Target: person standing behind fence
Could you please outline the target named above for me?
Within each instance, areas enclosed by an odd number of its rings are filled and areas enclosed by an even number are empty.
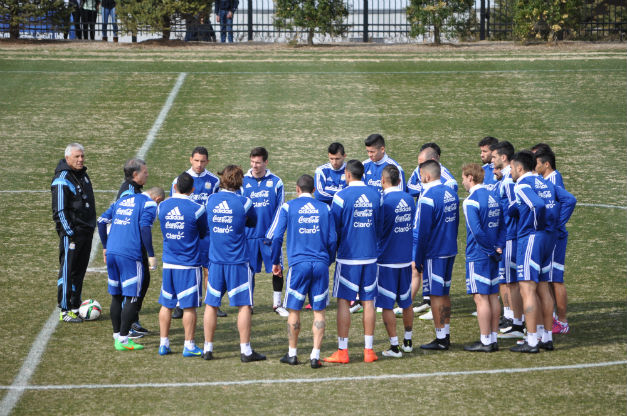
[[[239,5],[239,0],[216,0],[215,5],[215,11],[217,22],[220,23],[220,29],[221,41],[222,43],[226,42],[227,34],[228,31],[228,42],[233,43],[233,16]]]
[[[118,42],[118,31],[116,11],[116,4],[115,0],[102,0],[102,41],[108,41],[107,31],[108,21],[110,16],[113,27],[113,42]]]
[[[88,39],[88,33],[89,35],[89,39],[94,40],[95,38],[95,25],[97,18],[98,10],[100,3],[98,0],[78,0],[82,8],[81,12],[82,32],[82,38],[86,40]]]

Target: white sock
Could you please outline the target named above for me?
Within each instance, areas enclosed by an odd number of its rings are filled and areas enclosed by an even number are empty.
[[[212,352],[213,350],[213,342],[205,342],[204,345],[204,352]]]
[[[372,349],[373,347],[373,340],[374,336],[372,335],[366,335],[364,336],[365,344],[365,348],[368,349]]]
[[[185,340],[184,344],[185,345],[183,346],[189,350],[193,350],[195,348],[195,344],[194,340]]]
[[[480,337],[481,343],[484,345],[490,345],[491,343],[491,335],[485,335],[481,334]]]
[[[497,343],[497,332],[491,332],[490,337],[491,343]]]
[[[393,337],[390,337],[390,344],[393,346],[397,346],[399,345],[398,338],[397,336]]]
[[[274,291],[273,294],[273,307],[275,307],[275,308],[281,305],[281,292]]]
[[[439,339],[445,339],[446,337],[446,335],[445,328],[436,328],[436,338]]]
[[[347,349],[348,345],[348,338],[346,338],[338,337],[338,348],[341,349]]]
[[[320,358],[320,349],[316,349],[314,348],[311,353],[310,356],[310,360],[313,359],[319,360]]]
[[[128,336],[120,336],[122,335],[118,336],[118,341],[123,344],[129,343],[128,342]]]
[[[444,327],[445,333],[446,335],[450,335],[450,324],[445,324]]]
[[[405,331],[404,338],[404,339],[411,340],[413,335],[413,331]]]
[[[533,347],[537,346],[538,342],[537,335],[536,333],[529,333],[528,331],[527,336],[527,342],[529,345],[529,346]]]
[[[169,338],[167,337],[160,337],[160,346],[164,346],[169,347],[170,343],[169,342]]]
[[[113,333],[113,338],[114,340],[118,340],[118,339],[120,335],[120,334],[118,331],[117,333]]]
[[[542,337],[542,342],[544,343],[548,342],[552,342],[552,331],[547,331],[545,330]]]
[[[513,319],[513,312],[511,308],[509,307],[504,307],[504,314],[503,312],[504,317],[509,319]]]
[[[513,320],[513,324],[515,325],[522,326],[523,322],[522,319],[518,319],[514,317]]]
[[[521,316],[521,321],[524,322],[525,322],[525,316],[523,313]]]
[[[252,354],[252,349],[250,345],[250,343],[241,343],[240,346],[241,353],[247,356],[248,356]]]
[[[289,357],[293,357],[297,355],[297,348],[295,348],[289,347],[288,354]]]
[[[538,339],[542,339],[543,335],[545,331],[545,329],[543,325],[537,325],[536,329],[537,331],[537,335]]]

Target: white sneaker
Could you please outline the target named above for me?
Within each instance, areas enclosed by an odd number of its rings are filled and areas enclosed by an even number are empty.
[[[427,304],[429,303],[423,301],[422,303],[418,305],[413,308],[414,313],[419,313],[424,312],[428,309],[430,308],[430,304]]]
[[[431,310],[430,310],[424,314],[420,316],[419,315],[419,319],[424,320],[433,320],[433,315]]]
[[[400,358],[402,357],[402,353],[400,350],[397,352],[395,352],[391,349],[389,349],[382,352],[382,354],[383,356],[388,357]]]
[[[274,308],[274,312],[281,316],[282,317],[287,317],[289,316],[289,312],[283,307],[282,306],[278,306]]]
[[[351,314],[361,312],[363,309],[362,305],[359,303],[355,303],[349,310]]]
[[[398,316],[402,316],[403,312],[403,309],[399,307],[397,307],[393,309],[394,314]]]
[[[413,351],[412,340],[403,339],[403,344],[401,347],[402,351],[406,353],[410,353]]]

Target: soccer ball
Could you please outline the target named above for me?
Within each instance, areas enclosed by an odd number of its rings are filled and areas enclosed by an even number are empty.
[[[93,299],[89,299],[82,302],[79,308],[79,315],[82,319],[87,320],[95,320],[99,318],[102,312],[102,308],[98,301]]]

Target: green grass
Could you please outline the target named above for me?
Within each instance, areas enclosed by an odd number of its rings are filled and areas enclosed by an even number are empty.
[[[509,140],[519,149],[544,141],[554,147],[567,188],[582,202],[627,206],[626,69],[623,44],[593,47],[488,49],[484,48],[290,48],[270,47],[161,49],[132,47],[15,46],[0,44],[0,191],[33,190],[41,193],[0,193],[0,296],[4,299],[0,314],[1,339],[0,386],[11,384],[56,302],[57,237],[51,220],[49,182],[66,144],[75,140],[86,146],[88,170],[97,191],[117,190],[122,178],[122,164],[139,150],[181,71],[188,75],[147,158],[150,185],[169,187],[173,178],[188,167],[189,151],[199,144],[210,149],[210,170],[215,171],[232,162],[247,168],[249,148],[263,144],[270,152],[270,169],[284,179],[287,191],[293,191],[296,178],[326,161],[326,148],[331,141],[343,141],[350,158],[366,159],[363,138],[376,131],[386,136],[388,153],[410,174],[416,166],[417,148],[426,141],[437,141],[443,149],[442,161],[459,180],[462,163],[479,160],[477,141],[487,134]],[[513,342],[502,342],[502,353],[474,356],[461,349],[479,336],[472,299],[465,293],[463,256],[465,229],[462,223],[452,287],[452,351],[442,354],[413,353],[401,360],[384,360],[368,365],[361,363],[362,331],[359,315],[354,317],[350,335],[351,364],[312,371],[308,367],[287,368],[277,362],[288,346],[284,320],[270,311],[271,283],[266,273],[257,278],[252,336],[253,347],[269,356],[267,363],[240,364],[234,308],[226,307],[229,317],[219,320],[215,362],[181,358],[183,336],[180,322],[174,322],[171,337],[174,356],[158,357],[158,335],[145,337],[146,350],[135,354],[117,353],[112,346],[105,273],[88,272],[82,297],[97,298],[106,310],[102,320],[75,326],[58,325],[30,384],[43,385],[193,382],[359,376],[538,367],[625,360],[626,344],[627,217],[622,209],[579,207],[570,220],[566,272],[572,334],[556,337],[556,352],[523,357],[505,351]],[[444,376],[410,379],[209,387],[27,391],[14,410],[15,414],[167,414],[251,414],[256,413],[325,414],[355,411],[379,414],[440,412],[447,413],[592,413],[625,414],[626,367],[618,366],[511,374]],[[153,277],[141,322],[157,331],[159,274]],[[328,324],[322,354],[336,349],[335,300],[327,311]],[[305,360],[311,347],[311,314],[304,311],[299,354]],[[414,344],[433,339],[432,323],[415,320]],[[374,348],[380,352],[389,342],[379,317]],[[113,192],[96,193],[99,214],[112,202]],[[160,254],[160,235],[155,226],[155,249]],[[526,389],[509,400],[502,400],[522,386]],[[202,341],[202,325],[198,325],[196,340]],[[103,268],[100,255],[91,266]]]

